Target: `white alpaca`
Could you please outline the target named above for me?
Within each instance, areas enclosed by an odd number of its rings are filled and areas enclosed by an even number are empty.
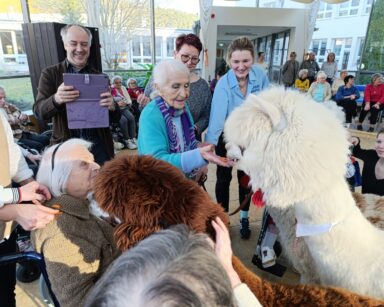
[[[384,299],[384,233],[373,226],[367,221],[356,206],[344,178],[348,152],[347,133],[333,112],[298,92],[275,88],[260,93],[258,96],[250,95],[242,106],[233,111],[225,125],[225,138],[228,143],[228,155],[239,159],[238,166],[250,175],[253,190],[262,189],[267,206],[280,209],[294,208],[298,229],[297,235],[302,235],[314,262],[314,266],[322,284],[341,287],[363,294]]]

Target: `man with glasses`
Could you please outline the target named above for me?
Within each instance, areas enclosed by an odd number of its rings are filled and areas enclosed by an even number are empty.
[[[67,116],[65,104],[71,103],[79,97],[80,93],[75,87],[63,84],[63,73],[96,74],[100,73],[88,64],[92,35],[88,29],[82,26],[70,24],[61,29],[61,34],[66,52],[66,58],[63,62],[47,68],[41,72],[36,101],[33,107],[35,114],[45,120],[52,120],[53,124],[53,132],[51,140],[51,144],[56,144],[71,138],[81,138],[92,142],[93,145],[91,150],[98,164],[102,164],[114,156],[114,150],[112,136],[110,128],[77,129],[68,129]],[[100,95],[100,106],[107,107],[110,111],[111,119],[115,122],[119,122],[120,116],[118,111],[115,112],[115,108],[112,96],[109,92],[105,92]]]

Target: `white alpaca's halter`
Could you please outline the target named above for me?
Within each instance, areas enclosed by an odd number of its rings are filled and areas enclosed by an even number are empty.
[[[331,232],[334,226],[335,226],[345,221],[351,214],[351,212],[350,212],[342,219],[338,221],[332,223],[320,224],[305,224],[297,223],[296,226],[296,237],[299,238],[299,237],[312,236],[318,235]]]
[[[296,237],[312,236],[321,234],[328,233],[332,230],[333,227],[340,223],[341,223],[341,221],[337,221],[339,222],[335,222],[326,224],[321,224],[309,225],[298,223],[297,222],[296,229]]]

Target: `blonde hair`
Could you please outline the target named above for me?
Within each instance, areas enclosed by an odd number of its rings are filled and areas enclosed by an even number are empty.
[[[253,43],[246,37],[245,36],[237,38],[231,42],[227,49],[227,62],[229,65],[229,62],[234,51],[248,51],[250,52],[253,59],[254,59],[254,47]]]

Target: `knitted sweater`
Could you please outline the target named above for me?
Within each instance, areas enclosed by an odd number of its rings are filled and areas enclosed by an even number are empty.
[[[68,195],[63,195],[59,197],[51,200],[46,205],[50,207],[54,204],[59,204],[62,214],[54,221],[48,224],[45,228],[36,230],[31,233],[32,242],[36,250],[44,255],[48,275],[52,285],[52,289],[56,296],[59,302],[61,307],[66,307],[83,306],[85,297],[90,290],[112,262],[120,253],[115,246],[113,238],[113,227],[108,223],[90,214],[88,201],[75,198]]]

